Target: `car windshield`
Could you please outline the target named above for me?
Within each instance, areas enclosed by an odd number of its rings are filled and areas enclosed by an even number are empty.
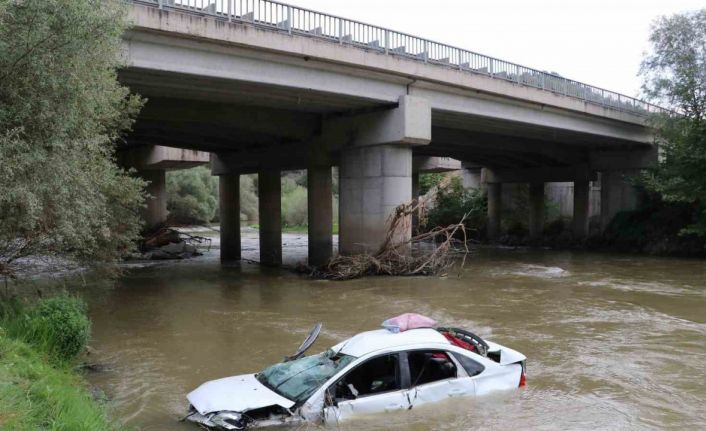
[[[320,354],[301,358],[293,361],[276,364],[266,369],[257,375],[257,379],[266,386],[285,397],[296,402],[304,401],[330,378],[355,359],[355,357],[342,354],[335,354],[331,349]]]

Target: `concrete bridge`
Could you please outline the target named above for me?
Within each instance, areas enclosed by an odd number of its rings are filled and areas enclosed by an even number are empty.
[[[133,0],[130,7],[134,26],[124,37],[126,67],[118,73],[120,81],[149,99],[122,151],[138,153],[141,147],[158,145],[210,152],[212,173],[220,177],[222,256],[225,260],[240,258],[239,215],[239,174],[258,173],[259,182],[261,262],[272,265],[281,262],[280,170],[308,169],[309,229],[310,263],[321,263],[331,255],[332,217],[331,192],[331,166],[340,166],[340,251],[347,254],[376,249],[383,239],[387,217],[397,205],[413,198],[414,157],[449,157],[462,161],[469,177],[483,178],[488,194],[489,235],[500,234],[503,184],[530,183],[530,234],[540,236],[544,217],[544,184],[550,182],[574,182],[573,229],[578,237],[588,234],[589,184],[601,176],[601,218],[606,224],[616,212],[636,206],[636,193],[624,179],[656,161],[656,146],[646,118],[658,108],[638,100],[548,73],[382,28],[266,0]]]

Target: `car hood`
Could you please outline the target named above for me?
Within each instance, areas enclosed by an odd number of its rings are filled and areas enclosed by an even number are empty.
[[[220,379],[207,382],[188,394],[187,398],[193,407],[202,415],[220,411],[232,411],[242,413],[254,409],[276,405],[289,409],[296,403],[281,396],[268,388],[258,381],[254,374],[248,374]]]

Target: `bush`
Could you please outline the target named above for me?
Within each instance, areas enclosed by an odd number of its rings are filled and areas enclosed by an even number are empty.
[[[76,358],[86,347],[90,334],[90,322],[87,316],[85,303],[77,298],[64,296],[42,300],[28,311],[20,336],[25,341],[60,361],[69,361]]]
[[[240,204],[241,220],[250,221],[254,221],[258,220],[258,208],[257,185],[256,178],[257,180],[257,175],[253,174],[243,175],[240,178]]]
[[[306,226],[308,222],[307,191],[304,187],[295,184],[293,187],[285,189],[283,186],[282,207],[282,222],[283,226],[293,227],[296,226]]]
[[[168,197],[167,206],[172,220],[181,223],[209,223],[216,218],[218,210],[218,178],[211,175],[210,170],[205,167],[201,166],[191,169],[169,172],[167,174],[167,191]]]
[[[462,184],[461,178],[455,177],[450,180],[449,186],[439,191],[435,200],[435,207],[428,212],[426,221],[423,222],[423,227],[428,230],[438,226],[446,226],[457,223],[461,220],[464,214],[469,214],[465,221],[465,225],[470,231],[471,236],[478,237],[484,234],[487,223],[487,200],[484,194],[480,190],[474,189],[465,189]]]

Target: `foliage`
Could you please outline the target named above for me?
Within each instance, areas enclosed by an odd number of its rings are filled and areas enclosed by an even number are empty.
[[[90,322],[87,316],[85,303],[78,298],[67,296],[58,296],[53,298],[43,299],[27,310],[18,302],[7,299],[2,300],[4,308],[0,314],[2,325],[10,336],[25,341],[39,351],[46,353],[49,357],[58,362],[68,362],[74,359],[85,349],[90,336]]]
[[[439,190],[436,196],[434,208],[429,211],[426,220],[422,223],[427,230],[438,226],[441,227],[456,224],[463,218],[465,214],[469,214],[464,223],[471,232],[475,231],[480,233],[484,232],[487,222],[487,199],[481,191],[476,189],[465,189],[462,184],[461,177],[453,177],[447,186]]]
[[[71,332],[88,322],[81,301],[63,297],[56,300],[44,300],[30,313],[33,317],[28,317],[18,302],[6,299],[0,300],[0,391],[0,429],[17,430],[60,430],[97,431],[116,430],[120,427],[107,418],[103,406],[95,402],[78,375],[72,369],[71,363],[64,361],[53,355],[47,355],[47,346],[52,344],[28,337],[28,322],[45,312],[50,312],[53,330],[61,330],[63,321],[82,322],[78,325],[68,324]],[[32,344],[22,341],[31,339]]]
[[[167,207],[170,213],[170,219],[180,223],[209,223],[217,217],[218,209],[218,177],[212,176],[210,170],[206,167],[201,166],[191,169],[167,172]]]
[[[699,11],[660,18],[654,23],[650,39],[652,50],[643,60],[641,71],[644,81],[643,89],[651,99],[675,110],[675,114],[658,116],[653,120],[660,134],[661,159],[659,166],[645,175],[643,180],[648,190],[659,193],[666,202],[693,206],[698,216],[680,233],[706,236],[706,148],[706,8]]]
[[[101,1],[99,6],[92,0],[55,0],[33,1],[0,0],[0,151],[0,275],[12,275],[22,257],[60,255],[83,261],[112,260],[131,250],[139,233],[139,210],[143,200],[143,182],[118,168],[114,162],[114,143],[131,124],[142,102],[117,83],[116,73],[121,49],[121,35],[125,29],[124,4],[118,0]]]
[[[283,226],[306,226],[308,223],[307,189],[299,185],[296,185],[288,191],[283,188],[282,205],[282,222]]]
[[[441,173],[426,173],[419,175],[419,191],[420,195],[424,195],[434,188],[438,186],[445,178],[445,174]]]
[[[240,203],[241,219],[255,221],[253,220],[258,220],[258,213],[257,180],[257,176],[253,174],[248,175],[242,175],[240,178]]]

